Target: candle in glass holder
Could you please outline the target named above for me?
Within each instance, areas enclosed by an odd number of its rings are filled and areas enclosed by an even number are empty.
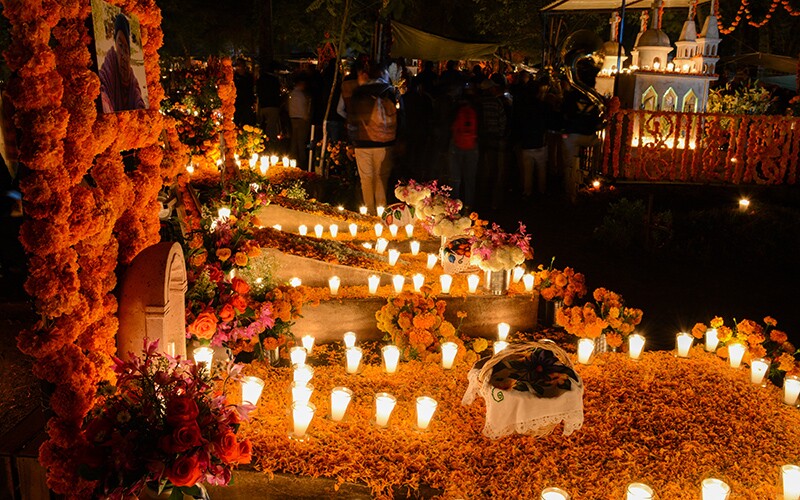
[[[788,464],[781,467],[782,475],[783,490],[784,500],[800,500],[800,467],[796,465]]]
[[[313,385],[309,384],[299,384],[294,381],[291,385],[291,389],[292,399],[293,403],[308,403],[313,392]]]
[[[169,356],[175,357],[176,355],[176,343],[174,342],[168,342],[167,345],[167,349],[166,351]]]
[[[508,342],[500,340],[497,341],[493,343],[493,351],[495,355],[508,347]]]
[[[270,158],[270,164],[273,165],[277,165],[279,161],[279,157],[276,155],[271,155]]]
[[[473,274],[467,277],[468,284],[468,289],[469,293],[473,294],[477,292],[477,289],[479,282],[480,279],[478,275]]]
[[[398,250],[394,249],[390,249],[388,253],[388,262],[390,266],[394,266],[397,263],[400,253]]]
[[[370,275],[368,278],[368,287],[369,293],[374,296],[377,292],[378,287],[380,282],[380,277],[377,275]]]
[[[314,371],[313,367],[306,365],[295,367],[293,374],[293,381],[299,384],[308,384],[311,379],[312,379]]]
[[[548,487],[543,490],[540,497],[540,500],[570,500],[569,494],[564,490],[560,488],[554,487]]]
[[[378,217],[382,217],[383,214],[385,210],[386,209],[382,206],[377,206],[376,208],[376,212]]]
[[[383,224],[381,223],[376,223],[374,226],[374,231],[377,237],[381,237],[383,232]]]
[[[434,254],[430,253],[428,253],[427,258],[427,269],[431,270],[432,269],[433,269],[436,264],[438,260],[438,256]]]
[[[442,367],[445,369],[451,369],[458,351],[458,345],[453,342],[445,342],[441,344],[442,358]]]
[[[448,274],[441,274],[440,279],[441,289],[443,294],[449,294],[452,283],[452,276]]]
[[[407,224],[406,226],[405,224],[405,229],[407,237],[410,238],[413,236],[413,232],[414,228],[413,224]]]
[[[305,436],[308,428],[317,408],[311,403],[292,403],[293,427],[293,438],[302,440]]]
[[[335,387],[331,393],[331,420],[338,422],[342,420],[351,401],[353,393],[350,389],[343,387]]]
[[[433,415],[438,405],[437,401],[427,396],[421,396],[416,399],[417,428],[420,430],[426,430],[429,426]]]
[[[386,250],[388,246],[388,240],[387,240],[383,238],[378,238],[376,241],[375,249],[379,254],[383,254]]]
[[[413,285],[414,289],[415,292],[419,292],[421,288],[424,284],[425,279],[424,275],[420,274],[415,274],[412,278]]]
[[[300,278],[294,277],[289,280],[290,287],[291,286],[295,288],[301,286],[302,282]]]
[[[346,349],[346,370],[348,374],[354,374],[358,372],[363,354],[361,348],[357,347],[351,347]]]
[[[643,483],[632,483],[627,486],[626,491],[626,500],[652,500],[654,497],[654,492],[652,488],[647,485]]]
[[[784,382],[784,403],[791,406],[795,406],[797,402],[798,396],[800,393],[800,377],[794,375],[790,375],[785,377]]]
[[[415,256],[418,255],[420,248],[420,242],[418,241],[411,241],[410,244],[410,248],[411,254]]]
[[[351,237],[355,238],[357,235],[358,229],[358,225],[355,223],[350,223],[348,226]]]
[[[320,224],[316,224],[314,227],[314,231],[315,235],[317,238],[321,238],[323,234],[324,229],[322,225]]]
[[[304,346],[295,346],[290,349],[290,354],[291,364],[295,366],[304,366],[306,361],[307,354],[308,352]]]
[[[265,384],[264,380],[254,376],[246,376],[241,379],[242,404],[248,403],[254,405],[256,405],[263,390]]]
[[[392,279],[394,290],[397,294],[401,293],[404,285],[405,280],[404,276],[400,275],[394,275]]]
[[[289,167],[290,165],[290,160],[288,156],[283,156],[281,160],[282,165],[285,167]]]
[[[312,351],[315,343],[315,337],[311,335],[304,335],[301,339],[302,344],[303,346],[306,350],[309,355]]]
[[[750,200],[746,198],[741,198],[738,203],[739,211],[744,212],[748,211],[750,204]]]
[[[349,331],[343,334],[343,340],[346,349],[354,347],[356,342],[356,335],[353,331]]]
[[[497,324],[498,332],[498,340],[502,341],[506,341],[510,331],[510,324],[503,322]]]
[[[768,360],[764,358],[759,358],[751,361],[750,370],[751,379],[751,383],[757,385],[761,385],[769,368],[770,364]]]
[[[525,289],[526,292],[532,292],[534,287],[534,275],[532,274],[525,274],[522,279]]]
[[[387,345],[382,348],[382,356],[386,373],[393,374],[397,371],[400,353],[398,348],[394,345]]]
[[[297,168],[297,160],[295,159],[290,159],[289,163],[289,167],[293,168]]]
[[[645,343],[645,339],[643,335],[638,334],[634,334],[628,337],[629,349],[629,354],[630,358],[636,360],[640,359]]]
[[[336,224],[331,224],[329,227],[329,231],[332,238],[336,238],[338,234],[338,225]]]
[[[359,209],[359,213],[362,215],[367,215],[368,211],[368,208],[365,206],[360,206]]]
[[[679,332],[676,337],[678,356],[686,358],[689,357],[689,353],[694,340],[693,336],[691,334],[684,332]]]
[[[390,394],[386,393],[377,393],[375,397],[376,409],[375,420],[375,424],[380,427],[386,427],[391,414],[396,404],[396,398]]]
[[[193,350],[193,355],[195,364],[200,365],[204,365],[200,368],[208,375],[211,375],[211,369],[213,358],[214,352],[212,348],[208,347],[199,347]]]
[[[730,493],[730,487],[724,482],[718,479],[712,478],[707,478],[702,481],[702,500],[726,500]]]
[[[396,238],[398,230],[398,226],[395,224],[391,224],[389,227],[390,233],[393,238]]]
[[[513,269],[512,278],[513,283],[517,283],[521,280],[525,273],[525,269],[519,266],[518,266]]]
[[[595,343],[593,339],[583,338],[578,341],[578,362],[582,364],[589,364],[592,355],[595,347]]]
[[[719,343],[718,332],[716,328],[711,328],[706,331],[705,336],[705,350],[709,352],[713,352],[716,350]]]
[[[298,226],[298,234],[302,236],[306,236],[308,231],[308,229],[306,225],[302,225],[302,224]]]
[[[741,364],[742,359],[745,353],[746,349],[745,345],[741,343],[733,343],[728,346],[729,360],[730,366],[733,368],[739,368]]]
[[[330,294],[333,296],[339,295],[338,294],[341,281],[339,277],[338,276],[334,276],[329,279],[329,284]]]

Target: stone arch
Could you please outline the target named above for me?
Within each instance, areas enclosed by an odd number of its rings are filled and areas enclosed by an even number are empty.
[[[658,95],[654,88],[651,85],[642,95],[641,105],[641,109],[649,111],[654,111],[658,109]]]

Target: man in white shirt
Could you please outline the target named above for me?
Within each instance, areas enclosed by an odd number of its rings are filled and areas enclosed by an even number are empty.
[[[309,140],[310,131],[311,101],[306,92],[307,81],[302,77],[297,80],[293,89],[289,95],[288,106],[288,110],[292,128],[290,146],[290,153],[293,158],[297,160],[298,167],[306,169],[307,159],[307,152],[306,147]]]

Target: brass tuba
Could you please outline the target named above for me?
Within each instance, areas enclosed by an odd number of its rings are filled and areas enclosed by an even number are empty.
[[[589,30],[579,30],[569,35],[562,44],[561,55],[562,70],[566,75],[570,84],[589,99],[597,109],[601,117],[604,115],[606,106],[605,99],[594,87],[581,80],[578,74],[578,63],[588,64],[599,71],[602,66],[604,55],[602,51],[603,42],[597,34]]]

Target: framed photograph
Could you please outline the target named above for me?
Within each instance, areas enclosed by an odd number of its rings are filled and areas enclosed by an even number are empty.
[[[101,85],[100,106],[102,113],[112,113],[122,111],[149,108],[140,25],[137,17],[124,11],[119,7],[102,0],[91,0],[96,62]]]

